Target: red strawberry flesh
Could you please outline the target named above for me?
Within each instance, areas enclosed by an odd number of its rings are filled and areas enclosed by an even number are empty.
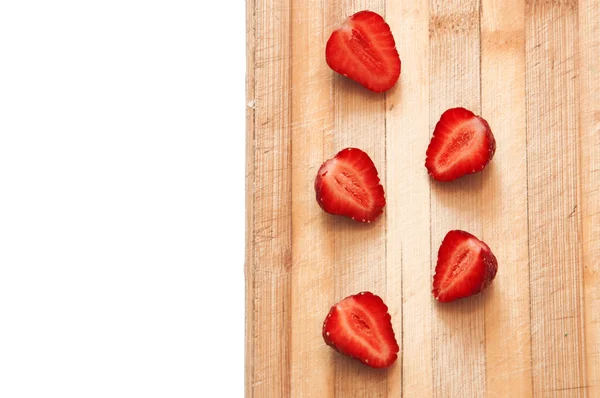
[[[372,91],[381,92],[388,90],[395,85],[400,75],[401,63],[390,28],[383,18],[376,13],[369,11],[361,11],[349,17],[338,29],[331,34],[326,47],[326,62],[334,71],[350,78]]]
[[[449,231],[439,248],[437,264],[433,281],[433,293],[435,298],[442,302],[448,302],[468,297],[481,292],[491,283],[496,274],[498,265],[495,257],[488,246],[470,233],[459,230]]]
[[[319,168],[315,182],[316,199],[321,208],[327,213],[345,216],[360,222],[370,222],[376,219],[383,211],[385,204],[384,190],[380,183],[377,171],[373,162],[365,152],[356,148],[346,148],[339,152],[334,158],[327,161]]]
[[[383,368],[391,366],[396,360],[399,349],[391,323],[391,317],[388,312],[388,308],[380,297],[368,292],[363,292],[346,298],[332,307],[324,322],[322,334],[326,344],[343,354],[359,360],[366,365],[375,368]]]
[[[436,126],[430,143],[426,153],[426,167],[433,178],[439,181],[451,181],[460,177],[483,170],[493,157],[496,147],[496,143],[488,122],[465,108],[453,108],[444,112]]]

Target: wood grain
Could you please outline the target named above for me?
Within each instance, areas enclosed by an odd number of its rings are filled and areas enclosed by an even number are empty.
[[[332,76],[323,56],[323,44],[327,39],[324,24],[330,16],[322,0],[304,0],[293,3],[292,40],[295,44],[292,48],[292,128],[291,132],[293,173],[292,178],[292,314],[291,368],[293,388],[290,395],[295,397],[333,396],[335,375],[333,351],[323,344],[321,332],[324,317],[334,302],[334,272],[333,237],[331,231],[331,220],[322,217],[322,211],[315,201],[314,182],[317,171],[323,161],[330,154],[325,150],[326,140],[333,127],[333,113],[329,106],[332,96]],[[314,366],[315,362],[327,366]]]
[[[289,396],[292,387],[290,363],[291,341],[291,313],[290,309],[292,256],[291,249],[291,180],[290,87],[291,42],[290,37],[290,2],[278,0],[255,0],[252,4],[254,11],[252,24],[253,38],[252,58],[254,67],[251,80],[254,86],[249,89],[248,106],[253,109],[251,154],[252,164],[248,170],[252,188],[248,192],[248,200],[251,204],[252,216],[248,232],[251,240],[252,252],[245,269],[252,284],[248,287],[248,309],[251,313],[247,330],[247,352],[251,362],[248,370],[250,374],[246,392],[248,396],[262,397],[266,396],[279,397]]]
[[[247,19],[246,292],[246,397],[600,397],[600,85],[600,1],[594,0],[344,0],[247,0]],[[331,31],[353,13],[366,8],[382,14],[390,25],[403,63],[399,84],[385,94],[374,94],[327,68],[323,49]],[[397,363],[388,370],[372,370],[329,349],[321,337],[322,322],[333,303],[367,289],[385,298],[401,350]],[[386,192],[387,205],[381,218],[368,226],[325,214],[315,201],[313,183],[319,166],[348,146],[364,149],[374,159]],[[498,141],[496,155],[485,171],[444,185],[430,180],[424,167],[425,153],[433,128],[444,110],[461,105],[485,117]],[[491,287],[479,296],[446,305],[437,304],[431,294],[431,280],[440,243],[450,229],[465,229],[487,242],[499,260],[499,272]]]
[[[481,57],[482,115],[492,127],[497,143],[495,158],[483,175],[483,230],[481,238],[495,251],[500,268],[492,289],[487,292],[485,311],[486,395],[502,397],[526,397],[532,395],[531,371],[531,333],[530,328],[529,283],[515,283],[529,280],[528,232],[527,203],[527,160],[525,65],[525,1],[505,0],[486,0],[482,2],[481,19]]]
[[[531,315],[532,353],[533,368],[532,373],[534,394],[559,393],[565,396],[583,396],[585,383],[584,342],[582,295],[582,263],[580,257],[581,245],[578,220],[576,216],[578,183],[577,164],[578,139],[575,76],[575,45],[577,34],[577,1],[554,1],[550,2],[529,2],[526,7],[527,103],[527,150]]]
[[[430,44],[429,61],[430,82],[429,131],[432,132],[442,113],[449,108],[464,107],[477,114],[481,114],[480,33],[480,5],[478,0],[431,0],[430,5]],[[433,303],[432,325],[433,337],[433,381],[434,395],[438,397],[479,397],[485,389],[485,324],[483,295],[469,299],[446,304]],[[447,232],[456,229],[468,231],[478,237],[482,236],[483,212],[484,208],[482,184],[482,172],[456,181],[451,184],[430,182],[431,202],[431,234],[430,247],[432,276],[436,265],[438,248]]]
[[[587,379],[586,384],[589,397],[600,396],[600,248],[600,65],[600,6],[598,0],[580,0],[578,4],[578,28],[579,41],[578,45],[579,61],[578,77],[579,99],[578,107],[580,128],[579,133],[579,168],[580,184],[579,188],[580,202],[576,214],[581,220],[581,233],[584,285],[585,321],[584,326],[586,373]]]
[[[245,350],[244,354],[245,376],[245,393],[247,397],[253,396],[254,372],[254,329],[255,325],[254,318],[254,304],[253,300],[254,292],[254,223],[254,181],[255,177],[254,168],[254,115],[255,103],[251,100],[247,102],[246,113],[246,173],[245,184],[246,198],[245,213],[246,217],[245,222],[246,233],[245,238],[245,262],[244,266],[245,282]],[[246,71],[246,99],[254,98],[255,87],[255,39],[254,0],[249,0],[247,4],[246,35],[247,58]]]
[[[429,241],[430,237],[430,206],[429,181],[424,164],[423,153],[429,142],[430,131],[429,126],[429,0],[394,1],[388,0],[386,4],[387,20],[393,28],[397,46],[402,62],[402,71],[399,84],[386,95],[387,121],[387,211],[387,235],[388,239],[387,264],[388,297],[394,328],[401,346],[400,365],[391,369],[388,381],[388,397],[401,397],[431,396],[433,391],[431,315],[432,311]]]

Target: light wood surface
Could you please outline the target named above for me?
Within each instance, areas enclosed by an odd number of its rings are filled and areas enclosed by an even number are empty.
[[[339,0],[247,0],[247,111],[246,396],[253,397],[600,397],[600,0]],[[330,32],[348,16],[364,8],[383,14],[392,29],[402,61],[402,74],[396,87],[384,94],[374,94],[331,71],[325,63],[324,48]],[[330,307],[340,299],[367,289],[385,298],[402,353],[390,370],[373,370],[338,354],[324,344],[320,327]],[[325,214],[316,203],[313,183],[321,163],[349,145],[365,150],[374,160],[386,191],[387,205],[381,218],[368,226]],[[424,166],[425,152],[433,129],[443,110],[462,105],[487,119],[497,140],[497,153],[485,171],[445,185],[429,179]],[[440,242],[449,229],[465,229],[487,242],[500,262],[496,280],[484,294],[450,304],[437,304],[431,294],[431,281]]]

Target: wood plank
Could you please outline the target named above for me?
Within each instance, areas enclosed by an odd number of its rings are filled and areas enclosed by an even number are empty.
[[[600,2],[596,0],[578,0],[579,44],[578,48],[579,60],[579,102],[580,144],[579,148],[580,174],[580,205],[576,214],[581,217],[582,258],[584,267],[585,329],[585,354],[587,374],[588,397],[600,397],[600,310],[600,219],[600,68],[598,63],[600,59]]]
[[[432,132],[442,113],[447,109],[462,106],[480,115],[480,12],[478,0],[430,0],[430,110],[429,114],[430,132]],[[433,346],[433,377],[434,395],[442,397],[470,397],[481,396],[485,391],[485,340],[483,295],[446,304],[434,303],[432,316]],[[432,276],[436,265],[438,248],[447,232],[454,229],[463,229],[481,238],[483,206],[482,172],[448,183],[437,183],[431,179],[431,270]]]
[[[253,188],[255,176],[254,167],[254,143],[255,79],[254,67],[255,63],[255,20],[254,16],[255,0],[248,0],[247,4],[246,25],[246,97],[247,101],[246,116],[246,167],[245,190],[246,194],[245,203],[246,218],[245,223],[245,262],[244,266],[245,284],[245,390],[245,396],[250,398],[253,394],[254,362],[254,291],[255,287],[254,280],[254,233],[253,229],[254,221],[254,195]]]
[[[578,202],[577,169],[578,135],[576,106],[577,100],[575,83],[576,73],[575,46],[577,35],[577,1],[528,1],[526,9],[526,43],[527,65],[526,71],[527,97],[527,137],[530,273],[532,353],[533,363],[532,375],[534,395],[584,396],[585,374],[583,355],[583,308],[581,303],[583,270],[579,252],[578,219],[576,212]]]
[[[483,175],[483,232],[481,237],[492,249],[499,262],[499,271],[485,298],[486,395],[502,397],[532,397],[529,292],[529,284],[514,282],[529,280],[529,272],[527,218],[526,116],[525,65],[525,1],[509,0],[483,0],[481,14],[481,42],[482,116],[489,122],[497,142],[496,154]]]
[[[325,61],[324,45],[330,33],[323,28],[324,21],[329,17],[322,0],[294,0],[292,12],[292,85],[291,89],[292,103],[292,231],[293,259],[292,276],[291,369],[292,397],[334,397],[335,354],[324,342],[321,334],[322,324],[329,309],[334,303],[334,253],[331,220],[320,208],[315,199],[314,181],[319,167],[330,154],[324,151],[326,132],[333,128],[331,72]]]
[[[336,302],[349,295],[368,290],[380,296],[388,303],[386,288],[386,241],[385,230],[387,215],[387,205],[383,214],[376,222],[369,224],[359,224],[352,220],[338,217],[330,217],[334,239],[334,277]],[[345,147],[357,147],[369,154],[378,169],[381,180],[386,182],[385,155],[385,95],[372,93],[351,80],[331,72],[334,86],[334,129],[328,137],[326,148],[329,158]],[[335,360],[335,395],[341,397],[359,397],[365,394],[375,397],[385,397],[387,389],[387,371],[380,371],[367,368],[355,360],[338,356]],[[358,11],[367,9],[384,15],[385,0],[346,0],[326,3],[331,13],[329,20],[333,25],[326,28],[329,32],[339,25],[349,16]]]
[[[430,225],[429,181],[424,164],[425,149],[429,142],[429,0],[417,0],[403,1],[387,0],[386,5],[387,20],[391,27],[402,62],[402,71],[398,85],[386,94],[387,125],[387,180],[385,185],[387,189],[387,291],[394,329],[401,348],[400,363],[393,367],[388,374],[388,397],[427,397],[432,396],[431,325],[432,302],[429,245]]]
[[[254,82],[253,97],[247,99],[254,108],[252,137],[253,181],[249,197],[254,214],[249,231],[252,237],[253,253],[249,271],[252,275],[252,286],[248,287],[252,311],[250,331],[248,336],[252,363],[250,381],[246,391],[248,397],[282,397],[290,395],[290,315],[291,287],[290,269],[292,264],[291,251],[291,145],[289,128],[290,122],[290,24],[288,0],[254,0],[253,49],[254,69],[249,80]]]

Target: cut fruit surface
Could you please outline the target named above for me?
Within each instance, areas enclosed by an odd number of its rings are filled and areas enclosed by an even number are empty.
[[[376,219],[382,212],[386,202],[383,189],[377,171],[373,162],[365,152],[356,148],[346,148],[341,151],[332,159],[326,161],[319,169],[315,182],[316,199],[321,208],[327,213],[345,216],[360,222],[370,222]]]
[[[483,170],[491,160],[496,150],[496,143],[488,122],[465,108],[452,108],[443,113],[434,130],[433,135],[427,150],[425,165],[429,173],[436,181],[451,181],[460,177]]]
[[[433,296],[441,302],[448,302],[474,295],[482,291],[491,283],[495,276],[498,268],[497,259],[486,244],[468,232],[457,230],[452,230],[446,235],[439,249],[437,263],[433,280]]]
[[[376,368],[384,368],[390,366],[396,361],[399,350],[395,337],[388,308],[380,297],[368,292],[363,292],[348,297],[333,306],[325,319],[322,332],[325,343],[341,353],[357,359],[368,366]]]
[[[348,77],[374,92],[382,92],[390,89],[395,85],[400,75],[401,63],[390,28],[383,18],[376,13],[369,11],[361,11],[349,17],[338,29],[331,34],[326,47],[326,62],[334,71]]]

